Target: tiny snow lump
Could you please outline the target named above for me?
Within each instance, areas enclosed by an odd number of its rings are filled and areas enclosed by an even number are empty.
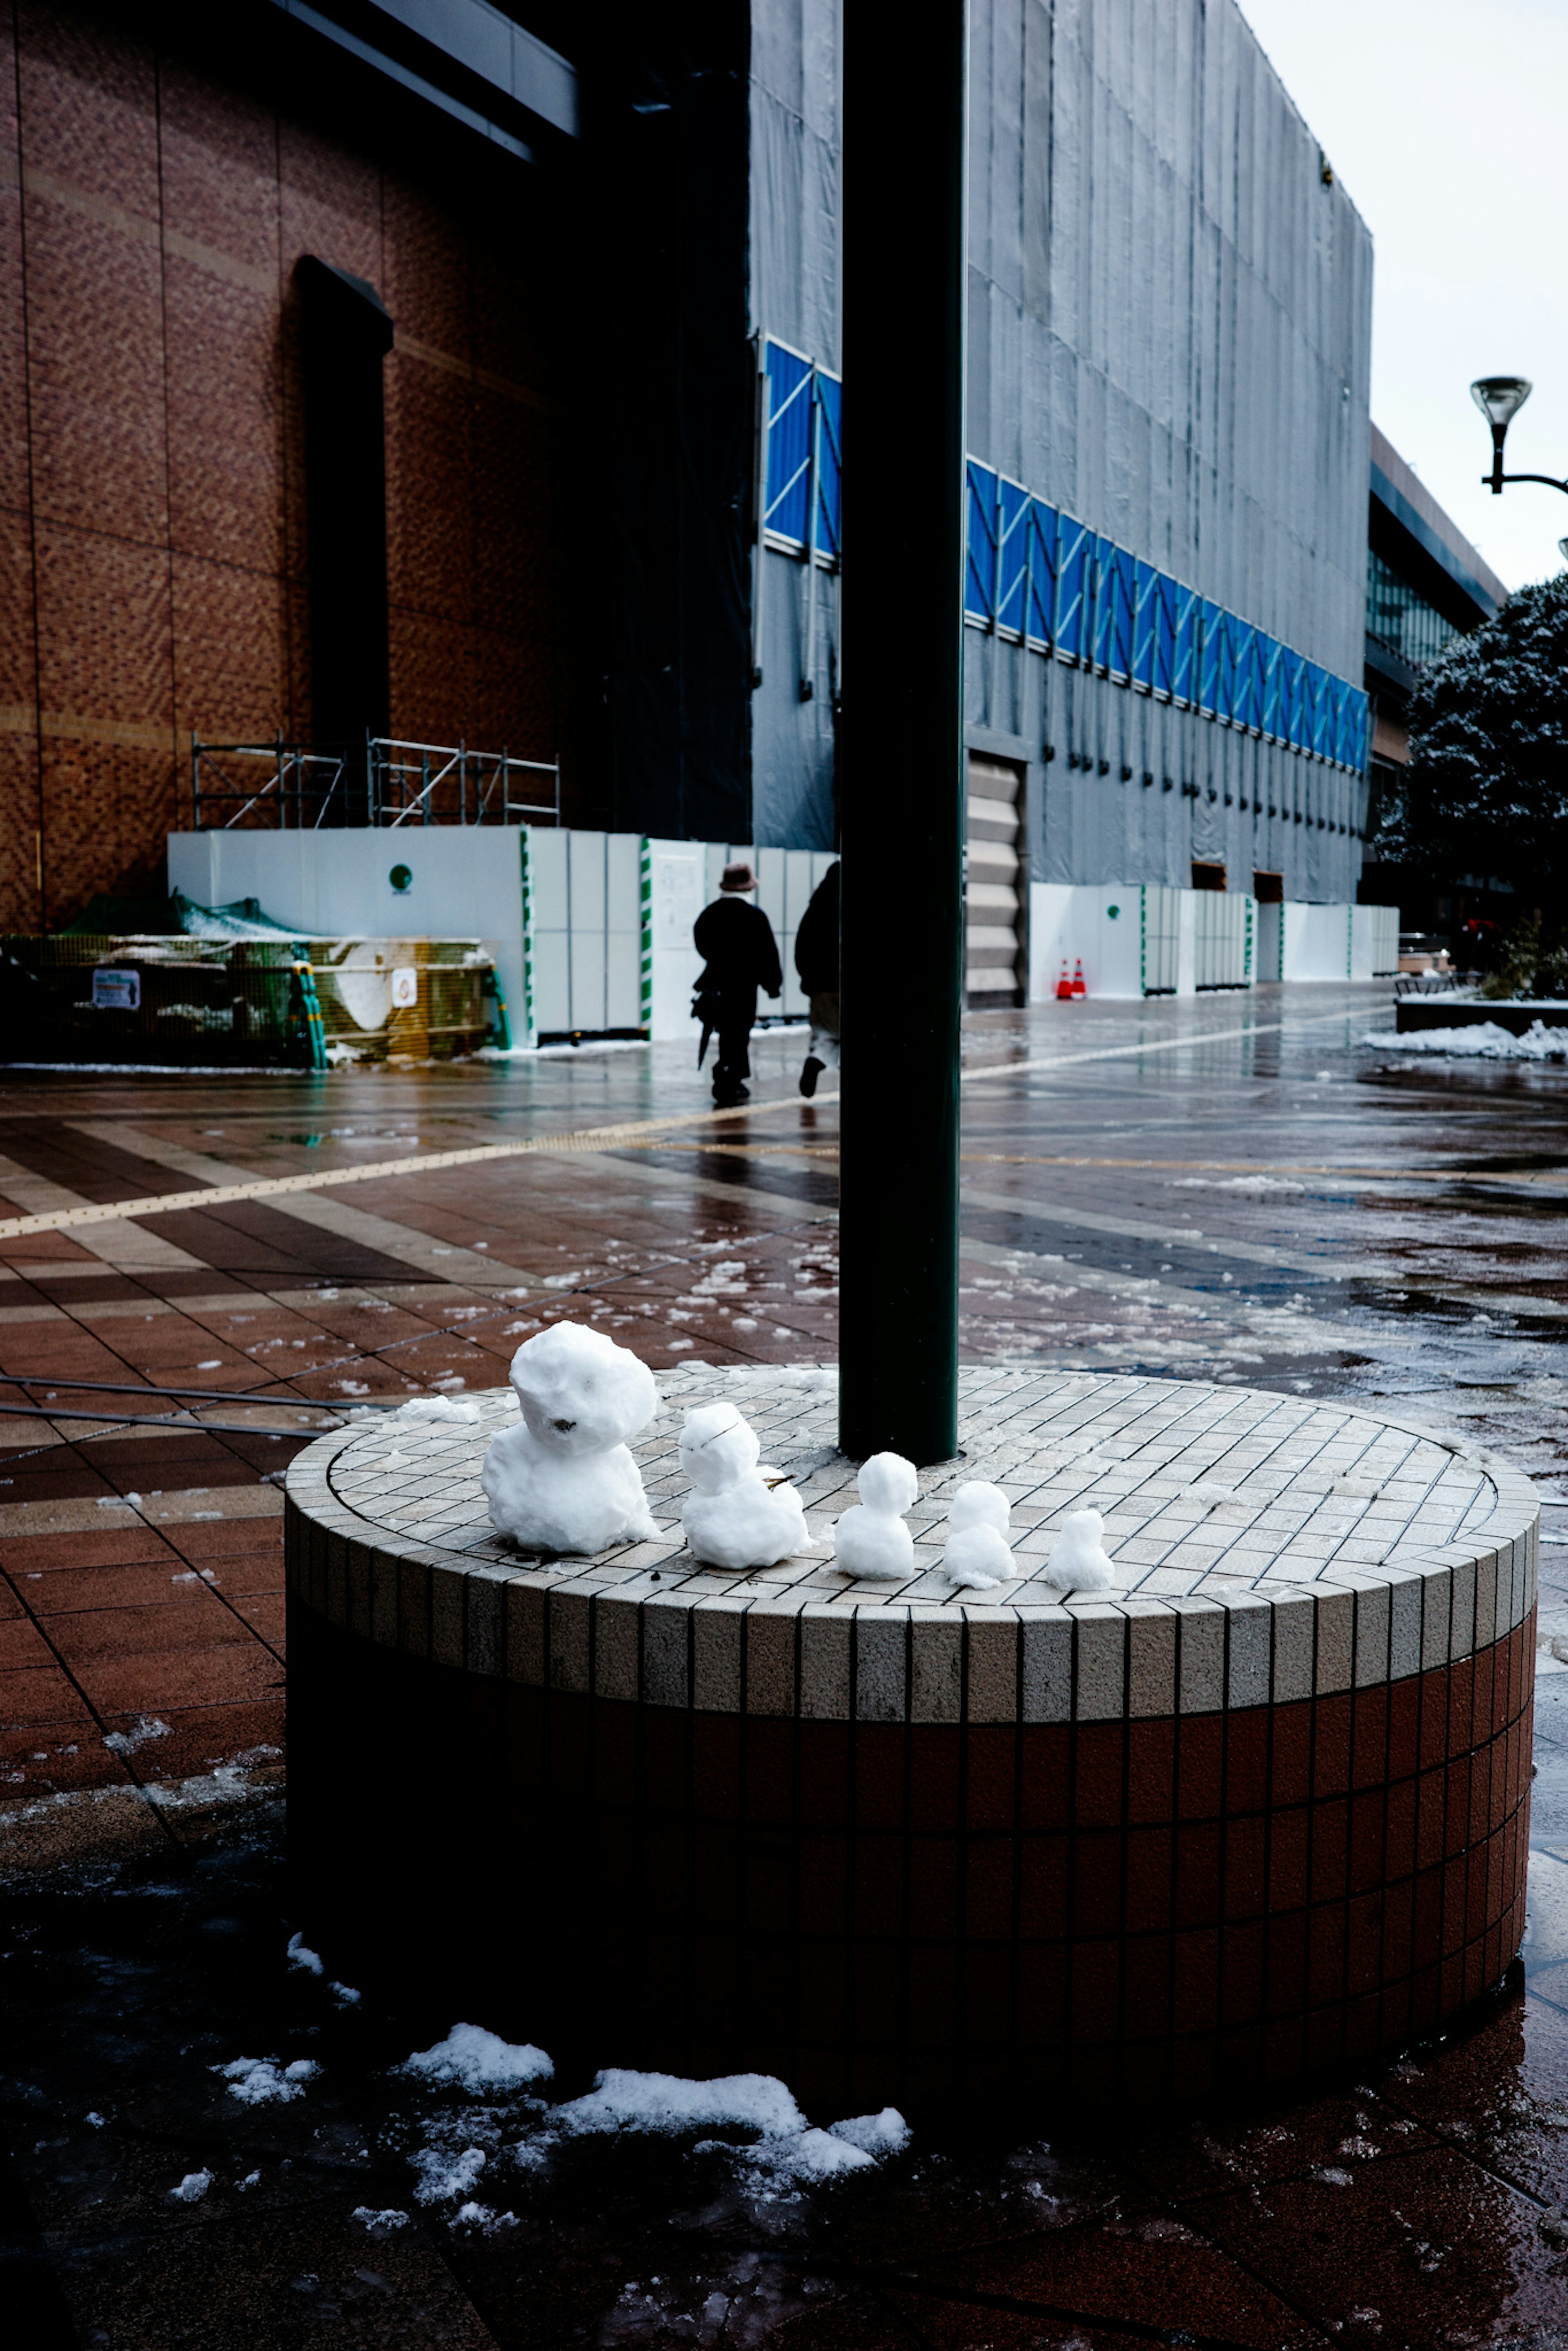
[[[914,1465],[895,1453],[883,1452],[866,1459],[856,1480],[862,1501],[841,1515],[834,1529],[835,1563],[847,1574],[867,1580],[901,1581],[914,1573],[913,1537],[903,1517],[918,1497],[918,1476]]]
[[[1114,1570],[1103,1544],[1103,1521],[1097,1510],[1083,1509],[1066,1515],[1060,1538],[1051,1552],[1044,1573],[1045,1579],[1063,1593],[1107,1589],[1114,1580]]]
[[[549,1554],[591,1555],[619,1542],[651,1538],[656,1533],[638,1468],[627,1444],[653,1419],[659,1399],[651,1371],[632,1351],[582,1324],[561,1322],[524,1343],[514,1356],[510,1374],[523,1416],[492,1438],[481,1474],[493,1526],[528,1548]]]
[[[732,1404],[719,1402],[689,1410],[680,1442],[680,1463],[695,1488],[684,1505],[681,1522],[689,1548],[700,1562],[737,1572],[772,1565],[809,1547],[810,1538],[799,1493],[792,1484],[769,1479],[758,1468],[760,1446],[755,1432]]]
[[[958,1587],[985,1590],[1014,1577],[1016,1570],[1007,1535],[1010,1521],[1010,1507],[1005,1494],[997,1486],[977,1480],[962,1482],[955,1490],[949,1505],[949,1538],[944,1552],[944,1569],[950,1583]]]

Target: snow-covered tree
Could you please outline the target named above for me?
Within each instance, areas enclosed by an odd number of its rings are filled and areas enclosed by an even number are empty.
[[[1452,643],[1421,672],[1409,703],[1410,758],[1399,802],[1385,813],[1374,854],[1451,883],[1465,874],[1511,882],[1524,902],[1549,906],[1563,900],[1568,882],[1568,573],[1514,593],[1490,622]]]

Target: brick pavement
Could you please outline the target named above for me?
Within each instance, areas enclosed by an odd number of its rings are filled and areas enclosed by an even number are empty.
[[[973,1082],[966,1106],[965,1352],[973,1359],[1200,1375],[1423,1413],[1531,1468],[1546,1499],[1527,1992],[1514,1977],[1473,2028],[1313,2097],[1129,2131],[1058,2114],[994,2129],[970,2117],[922,2123],[910,2159],[867,2187],[772,2206],[737,2198],[722,2159],[679,2146],[563,2156],[559,2171],[495,2180],[517,2225],[493,2237],[413,2202],[384,2064],[446,2029],[450,2016],[361,2019],[282,1961],[292,1926],[266,1792],[277,1769],[276,1471],[329,1406],[454,1382],[494,1385],[524,1325],[594,1314],[656,1363],[814,1360],[832,1350],[831,1106],[635,1152],[532,1159],[308,1197],[311,1211],[258,1204],[0,1244],[0,1372],[264,1390],[286,1403],[196,1407],[246,1432],[110,1430],[26,1414],[0,1422],[0,1656],[18,1782],[0,1786],[11,1846],[129,1852],[115,1872],[37,1879],[13,1908],[5,1984],[23,2091],[11,2128],[24,2189],[7,2278],[29,2279],[35,2342],[503,2344],[675,2342],[1096,2351],[1137,2341],[1555,2346],[1568,2324],[1568,1447],[1563,1437],[1561,1075],[1379,1063],[1353,1050],[1375,992],[1316,990],[1195,1006],[1082,1007],[970,1023],[968,1051],[1000,1061],[1229,1029],[1237,1041]],[[381,1156],[701,1106],[686,1052],[663,1049],[494,1070],[273,1081],[12,1081],[0,1094],[0,1198],[128,1198],[202,1180],[168,1155],[278,1174]],[[309,2047],[327,2069],[309,2098],[250,2115],[205,2069],[238,2051]],[[800,1042],[762,1040],[758,1096],[789,1092]],[[406,2229],[373,2243],[348,2216],[361,2203],[407,2209]],[[203,2167],[214,2185],[193,2206],[169,2191]]]

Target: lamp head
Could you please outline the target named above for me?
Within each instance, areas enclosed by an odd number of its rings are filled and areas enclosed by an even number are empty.
[[[1470,387],[1472,397],[1495,431],[1505,432],[1512,418],[1531,394],[1533,386],[1529,380],[1510,376],[1497,376],[1475,381]]]

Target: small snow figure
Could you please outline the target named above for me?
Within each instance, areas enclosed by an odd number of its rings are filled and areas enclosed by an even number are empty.
[[[796,1488],[758,1467],[759,1442],[753,1429],[734,1405],[723,1402],[694,1408],[688,1414],[680,1442],[680,1463],[695,1488],[684,1505],[681,1522],[689,1548],[702,1563],[736,1571],[768,1566],[810,1546],[803,1509]]]
[[[956,1586],[984,1591],[1014,1577],[1016,1571],[1007,1538],[1011,1509],[1002,1489],[981,1481],[967,1481],[956,1488],[949,1504],[949,1537],[942,1562],[949,1582]]]
[[[593,1554],[621,1541],[652,1538],[658,1532],[648,1510],[641,1475],[627,1445],[653,1418],[659,1400],[652,1373],[631,1351],[585,1325],[561,1322],[521,1344],[513,1358],[510,1375],[523,1416],[491,1439],[481,1475],[493,1526],[527,1547],[546,1553]]]
[[[856,1481],[862,1502],[842,1513],[834,1530],[835,1564],[851,1576],[870,1580],[902,1581],[914,1573],[913,1537],[902,1518],[918,1498],[918,1478],[914,1464],[893,1452],[882,1452],[865,1460]]]
[[[1091,1508],[1069,1513],[1063,1522],[1061,1538],[1051,1553],[1044,1578],[1063,1593],[1106,1589],[1114,1580],[1114,1571],[1103,1545],[1103,1520]]]

